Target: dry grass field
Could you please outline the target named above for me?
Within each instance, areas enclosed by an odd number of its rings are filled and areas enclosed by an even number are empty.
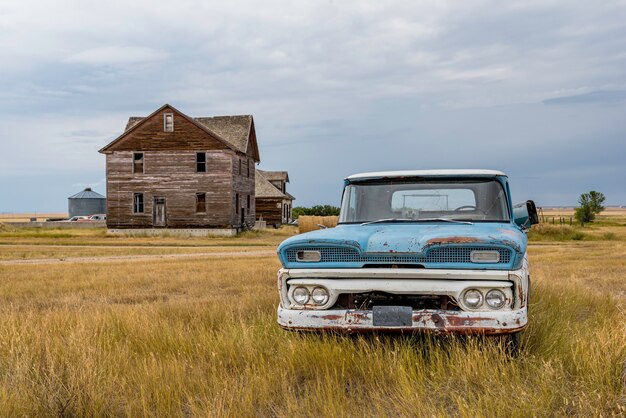
[[[435,416],[489,417],[564,416],[623,416],[626,412],[626,217],[600,217],[595,225],[583,228],[542,225],[530,234],[533,283],[529,328],[524,332],[521,355],[511,359],[491,339],[426,336],[406,337],[299,334],[282,331],[274,322],[277,299],[275,276],[279,264],[275,256],[236,256],[233,252],[272,251],[280,241],[296,231],[289,229],[251,233],[235,238],[113,238],[98,230],[41,230],[0,228],[0,411],[3,416]],[[159,254],[198,255],[190,258],[144,259],[140,257]],[[11,260],[68,260],[63,262],[18,265]],[[119,255],[138,256],[134,259],[111,261],[105,258]],[[85,264],[74,261],[81,257],[94,258]],[[230,255],[214,257],[216,251]]]
[[[323,229],[320,225],[331,228],[337,226],[339,216],[310,216],[302,215],[298,217],[298,225],[300,233],[303,233],[316,230]]]
[[[543,214],[550,217],[555,216],[574,216],[574,208],[543,208]],[[612,207],[604,210],[600,215],[601,218],[622,218],[626,217],[626,208],[620,208]]]

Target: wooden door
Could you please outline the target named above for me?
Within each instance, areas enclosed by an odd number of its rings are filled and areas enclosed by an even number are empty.
[[[165,197],[154,197],[153,204],[153,227],[166,227],[166,201]]]

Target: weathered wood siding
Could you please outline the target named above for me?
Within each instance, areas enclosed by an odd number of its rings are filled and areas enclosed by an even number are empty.
[[[208,227],[227,228],[240,225],[233,223],[234,204],[233,191],[232,162],[235,154],[232,150],[207,150],[207,173],[196,173],[196,153],[202,150],[184,151],[144,151],[144,173],[133,173],[133,151],[117,151],[107,155],[107,227],[112,228],[152,228],[153,197],[166,197],[166,217],[167,227],[180,228]],[[133,193],[144,193],[144,214],[133,214]],[[196,213],[196,193],[207,193],[206,205],[207,209],[206,213]]]
[[[278,198],[256,198],[256,211],[257,219],[263,219],[269,225],[280,225],[291,221],[291,207],[287,217],[283,216],[284,205],[291,205],[291,201],[286,199]]]
[[[255,174],[256,172],[253,159],[248,156],[237,154],[233,156],[233,195],[232,199],[233,207],[235,207],[237,200],[236,195],[239,195],[239,209],[232,214],[232,224],[238,227],[242,227],[241,218],[241,214],[244,213],[244,222],[246,227],[250,228],[254,225],[256,217],[255,190]],[[239,169],[240,165],[241,160],[241,170]]]

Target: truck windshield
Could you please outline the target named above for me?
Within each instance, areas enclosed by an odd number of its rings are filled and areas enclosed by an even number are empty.
[[[492,179],[439,180],[435,179],[367,181],[347,185],[344,190],[339,223],[360,223],[382,221],[404,221],[425,222],[439,220],[452,220],[478,222],[509,222],[509,215],[506,195],[501,183]]]

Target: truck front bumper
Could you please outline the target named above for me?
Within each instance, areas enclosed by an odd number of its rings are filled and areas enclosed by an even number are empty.
[[[523,330],[527,323],[527,308],[514,310],[486,312],[447,311],[441,310],[413,310],[412,315],[412,326],[374,326],[372,310],[301,310],[285,309],[279,306],[278,311],[278,324],[286,329],[314,331],[318,330],[339,331],[351,333],[366,332],[403,332],[407,333],[420,332],[484,334],[504,334],[517,332]]]
[[[512,271],[482,270],[377,269],[280,269],[278,276],[278,289],[282,299],[278,309],[278,323],[282,328],[297,330],[330,330],[349,332],[418,332],[500,334],[514,333],[523,330],[527,324],[528,269],[526,261],[521,269]],[[458,301],[466,288],[488,289],[493,287],[501,289],[508,296],[507,307],[499,310],[483,309],[476,310],[466,309],[447,310],[441,309],[416,309],[405,306],[402,326],[380,325],[382,321],[375,319],[373,310],[338,308],[334,306],[338,294],[380,291],[396,294],[447,295]],[[293,305],[289,289],[293,286],[322,286],[329,290],[330,296],[328,303],[321,307]]]

